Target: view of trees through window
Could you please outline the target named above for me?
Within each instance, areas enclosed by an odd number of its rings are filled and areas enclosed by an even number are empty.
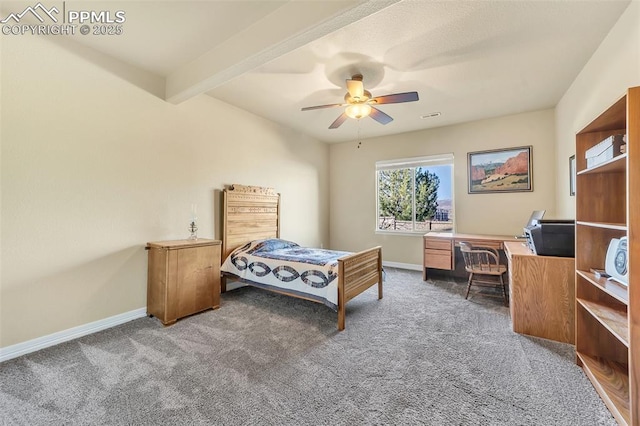
[[[452,197],[452,164],[445,165],[382,169],[377,171],[378,187],[378,230],[409,232],[452,231],[454,215]]]

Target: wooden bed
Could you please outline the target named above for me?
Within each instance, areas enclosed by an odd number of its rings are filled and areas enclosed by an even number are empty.
[[[255,240],[280,237],[280,195],[270,188],[234,184],[223,191],[223,224],[222,263],[237,248],[243,246],[249,242]],[[378,299],[383,298],[382,275],[382,252],[381,247],[375,247],[364,251],[348,255],[338,259],[338,330],[345,330],[345,306],[347,302],[377,283],[378,287]],[[226,292],[226,278],[222,278],[221,292]],[[295,297],[316,301],[302,296],[289,294],[285,291],[276,291]]]

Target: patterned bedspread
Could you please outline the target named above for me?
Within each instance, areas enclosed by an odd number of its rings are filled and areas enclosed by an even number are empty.
[[[238,278],[243,282],[259,287],[281,291],[315,300],[337,310],[337,285],[338,259],[351,253],[346,252],[302,247],[295,243],[279,239],[255,240],[254,241],[236,249],[229,256],[222,265],[221,270]]]

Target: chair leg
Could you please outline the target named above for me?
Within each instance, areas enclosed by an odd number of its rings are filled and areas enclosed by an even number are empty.
[[[502,289],[504,301],[505,306],[509,306],[508,296],[507,293],[506,289],[506,285],[503,279],[503,275],[500,275],[500,281]]]
[[[470,273],[468,281],[467,291],[466,292],[465,299],[467,299],[469,294],[472,283],[473,275],[473,273]]]

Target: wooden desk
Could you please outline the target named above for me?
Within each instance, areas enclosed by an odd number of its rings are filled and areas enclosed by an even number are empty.
[[[572,344],[575,343],[574,314],[575,310],[575,258],[543,256],[534,255],[522,242],[505,242],[505,251],[509,263],[510,299],[510,307],[513,331],[524,334]]]
[[[423,263],[423,280],[427,280],[427,268],[432,268],[444,270],[455,270],[455,247],[462,241],[471,242],[472,245],[494,248],[498,250],[504,250],[504,241],[520,241],[512,236],[490,235],[467,234],[444,232],[429,232],[423,236],[424,241],[423,246],[424,250]]]

